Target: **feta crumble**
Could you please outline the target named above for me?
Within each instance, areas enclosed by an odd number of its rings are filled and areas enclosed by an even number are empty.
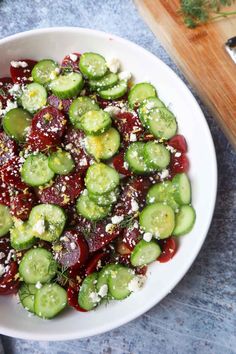
[[[120,111],[120,108],[115,106],[108,106],[103,110],[105,111],[111,115],[113,117],[117,115]]]
[[[130,136],[130,141],[133,142],[137,141],[137,137],[135,133],[131,133]]]
[[[132,76],[130,72],[126,71],[123,71],[118,74],[119,80],[123,80],[127,81],[131,79],[131,75]]]
[[[108,69],[113,73],[117,73],[120,67],[120,62],[117,58],[111,57],[112,58],[107,58],[106,60]]]
[[[72,61],[75,62],[77,61],[78,57],[76,54],[71,53],[69,56]]]
[[[10,63],[12,67],[17,68],[25,68],[29,65],[24,61],[11,61],[11,63]]]
[[[131,207],[132,211],[136,212],[137,211],[139,210],[139,206],[137,202],[137,200],[136,202],[133,198],[131,201]]]
[[[33,227],[33,231],[37,232],[40,236],[41,235],[45,232],[45,224],[43,219],[39,219]]]
[[[35,286],[37,289],[41,289],[42,288],[42,284],[38,281],[37,282],[35,285]]]
[[[143,239],[144,241],[149,242],[150,242],[152,238],[152,234],[150,232],[146,232],[145,234],[144,232]]]
[[[167,169],[165,169],[159,173],[160,178],[163,179],[167,178],[169,175],[169,170]]]
[[[140,275],[139,276],[135,276],[129,283],[128,285],[128,289],[132,292],[136,292],[139,291],[144,284],[145,280],[145,277]]]
[[[112,224],[118,224],[122,221],[124,220],[124,216],[123,215],[119,216],[116,215],[111,218]]]
[[[92,302],[96,304],[97,303],[100,301],[100,295],[99,297],[98,293],[94,292],[91,292],[89,296],[89,297],[92,301]]]
[[[102,285],[98,293],[98,295],[102,298],[106,296],[108,292],[108,288],[107,284],[103,284],[105,285]]]

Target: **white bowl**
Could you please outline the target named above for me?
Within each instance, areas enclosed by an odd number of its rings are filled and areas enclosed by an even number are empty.
[[[0,297],[0,334],[27,339],[42,340],[63,340],[87,337],[105,332],[128,322],[141,315],[155,305],[169,293],[186,273],[196,257],[206,237],[213,213],[215,203],[217,184],[217,173],[215,152],[214,147],[209,129],[200,107],[187,87],[169,67],[152,54],[135,44],[113,35],[87,29],[75,28],[52,28],[35,30],[19,34],[0,40],[0,77],[9,74],[9,62],[14,59],[27,58],[37,59],[52,58],[60,61],[68,53],[75,52],[94,51],[106,56],[114,56],[121,61],[123,69],[131,71],[137,82],[149,80],[156,86],[160,97],[171,109],[176,116],[179,126],[179,132],[186,137],[189,149],[188,154],[191,165],[189,174],[192,182],[192,200],[197,216],[196,223],[191,233],[181,238],[178,252],[170,262],[161,265],[157,262],[149,267],[147,281],[145,287],[122,302],[114,302],[87,313],[77,312],[71,309],[66,311],[55,319],[48,321],[33,317],[29,317],[26,311],[18,305],[16,296]]]

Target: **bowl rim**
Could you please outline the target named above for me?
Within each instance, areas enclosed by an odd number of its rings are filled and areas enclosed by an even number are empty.
[[[201,123],[204,127],[207,136],[209,152],[212,158],[212,170],[214,178],[211,182],[212,184],[212,206],[204,236],[194,254],[192,254],[189,258],[185,268],[178,276],[172,284],[169,287],[167,292],[157,300],[154,300],[145,304],[133,314],[128,314],[110,324],[105,324],[100,326],[99,330],[93,329],[88,330],[82,334],[75,335],[75,332],[55,335],[35,333],[32,337],[32,333],[27,333],[20,329],[12,329],[6,328],[0,324],[0,334],[23,339],[47,341],[51,340],[56,341],[70,340],[74,339],[85,338],[92,336],[101,334],[121,326],[131,321],[145,313],[165,298],[169,292],[171,292],[189,270],[196,258],[207,236],[213,217],[216,202],[218,178],[216,153],[212,136],[208,124],[199,104],[191,91],[179,76],[164,62],[158,57],[148,50],[137,44],[129,40],[107,32],[82,27],[56,26],[57,27],[41,28],[20,32],[0,39],[0,46],[5,43],[22,38],[26,38],[36,34],[50,33],[63,31],[64,32],[77,32],[80,34],[89,34],[104,38],[111,38],[132,47],[139,52],[144,52],[166,67],[178,81],[185,93],[186,94],[191,96],[191,98],[195,103],[195,107],[199,116],[201,116]]]

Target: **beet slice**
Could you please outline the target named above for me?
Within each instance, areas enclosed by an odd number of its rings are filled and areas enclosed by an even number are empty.
[[[136,113],[126,112],[120,112],[114,116],[114,123],[117,128],[121,134],[123,138],[123,141],[126,145],[133,141],[139,140],[140,136],[144,133],[144,129],[141,123],[137,114]]]
[[[17,293],[20,283],[18,279],[15,279],[15,277],[18,271],[18,265],[16,261],[11,261],[8,266],[8,270],[4,273],[2,277],[0,277],[0,295],[8,295]]]
[[[173,258],[177,250],[177,244],[176,240],[172,237],[170,237],[164,240],[159,240],[160,248],[161,246],[162,251],[161,255],[158,257],[157,261],[161,262],[162,263],[168,262],[169,260]]]
[[[75,200],[80,194],[83,189],[84,185],[83,180],[79,172],[75,172],[65,176],[57,176],[52,186],[46,188],[38,192],[38,196],[41,203],[45,203],[56,204],[62,207],[66,206],[74,202]]]
[[[3,132],[0,132],[0,167],[2,166],[17,155],[18,147],[16,142]]]
[[[79,71],[79,63],[81,54],[76,52],[65,56],[61,64],[61,66],[64,70],[66,69],[75,71]]]
[[[79,268],[83,265],[84,265],[88,258],[89,252],[87,243],[83,236],[79,234],[77,230],[73,229],[74,230],[67,230],[67,231],[63,233],[62,237],[60,239],[60,244],[62,248],[59,252],[58,254],[58,258],[57,258],[59,262],[62,266],[67,268],[70,267],[75,267]]]
[[[131,176],[132,174],[132,173],[127,167],[125,163],[124,156],[125,152],[126,151],[122,150],[114,157],[112,162],[114,167],[119,173],[124,175],[127,176]]]
[[[7,184],[20,190],[24,190],[29,187],[21,180],[21,178],[20,169],[22,165],[22,161],[21,163],[19,157],[13,157],[9,162],[3,165],[0,170],[0,175],[2,179],[3,182]]]
[[[31,210],[35,204],[35,198],[34,194],[28,191],[24,192],[26,193],[21,193],[17,194],[13,197],[11,202],[11,206],[10,211],[11,209],[11,214],[17,218],[18,218],[24,221],[25,220],[27,220],[29,216]]]
[[[87,240],[89,247],[89,251],[92,252],[98,251],[104,247],[113,240],[120,235],[120,230],[118,226],[115,226],[113,231],[111,232],[107,232],[106,229],[106,225],[102,223],[98,223],[95,227],[91,232]]]
[[[96,254],[91,258],[86,266],[85,270],[85,274],[88,275],[94,272],[99,270],[101,267],[102,266],[98,264],[100,263],[101,265],[101,261],[106,258],[107,258],[107,253],[103,252],[100,252]]]
[[[30,83],[33,81],[28,79],[31,77],[31,72],[37,61],[32,60],[28,59],[21,59],[16,61],[13,61],[11,62],[10,71],[13,83],[20,83],[25,84]],[[20,62],[18,61],[27,63],[27,66],[25,67],[20,66],[18,67],[14,67],[18,65],[13,65],[13,64],[18,62]]]
[[[183,135],[175,135],[175,136],[171,138],[168,142],[168,145],[172,146],[175,149],[180,152],[185,153],[187,152],[187,144],[185,139]]]
[[[50,106],[44,108],[34,115],[34,116],[32,120],[32,131],[36,131],[42,133],[50,138],[55,139],[59,139],[63,136],[66,127],[67,121],[64,114],[58,109],[54,107]]]
[[[140,231],[138,228],[132,227],[128,227],[130,228],[125,228],[123,232],[122,238],[122,242],[128,247],[131,252],[139,241],[140,241],[141,237]]]
[[[87,312],[87,310],[85,310],[79,306],[78,301],[78,297],[80,286],[78,283],[77,285],[69,286],[67,290],[68,305],[72,307],[78,311],[83,312]]]
[[[11,78],[7,77],[2,77],[4,78],[0,78],[0,100],[3,109],[5,108],[7,104],[7,100],[12,100],[13,98],[11,94],[9,93],[9,89],[11,89],[13,85],[13,82]]]
[[[56,96],[54,95],[50,95],[47,100],[48,104],[67,114],[72,101],[71,99],[60,99]]]
[[[27,138],[27,147],[29,151],[34,151],[47,152],[50,150],[56,150],[58,145],[60,144],[60,140],[59,140],[54,137],[49,136],[47,133],[45,133],[38,131],[31,131]]]
[[[170,171],[170,175],[172,179],[177,173],[182,173],[186,172],[187,173],[189,169],[189,160],[186,154],[185,153],[181,153],[181,155],[176,156],[176,153],[172,154],[171,153]]]

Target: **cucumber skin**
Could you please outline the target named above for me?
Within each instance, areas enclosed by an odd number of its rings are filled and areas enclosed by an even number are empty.
[[[166,149],[165,148],[163,144],[158,144],[156,145],[161,145],[160,149],[164,149],[166,156],[165,156],[167,163],[161,165],[163,166],[158,165],[150,160],[150,158],[148,150],[148,146],[152,146],[151,145],[156,143],[152,142],[148,142],[145,144],[144,151],[144,159],[146,163],[146,164],[149,168],[153,170],[154,169],[158,170],[158,171],[166,168],[170,163],[170,152]]]
[[[36,238],[33,236],[29,237],[28,240],[23,240],[25,241],[19,240],[17,240],[17,236],[14,237],[14,231],[17,232],[17,228],[14,228],[10,230],[10,238],[11,246],[15,249],[19,251],[28,249],[32,247],[35,243],[36,242]],[[23,229],[22,231],[18,231],[23,233],[24,231]],[[28,231],[29,233],[29,230]]]
[[[194,209],[190,206],[188,205],[184,205],[180,207],[180,211],[179,212],[176,216],[176,225],[174,230],[173,231],[173,235],[177,237],[185,235],[191,231],[195,223],[196,217],[196,213]],[[188,227],[183,228],[179,230],[178,229],[178,215],[181,211],[181,210],[188,208],[190,212],[191,209],[192,215],[192,220]]]
[[[13,224],[13,221],[10,213],[10,209],[6,206],[2,204],[0,204],[0,213],[2,208],[4,213],[5,219],[6,219],[7,218],[7,225],[4,226],[6,227],[1,226],[0,231],[0,237],[5,236],[9,231]],[[3,220],[5,221],[6,221],[6,220]]]
[[[81,215],[88,220],[93,221],[98,221],[103,219],[109,214],[110,210],[110,205],[108,206],[100,206],[93,201],[94,200],[89,199],[89,196],[87,196],[81,195],[78,199],[76,205],[76,209],[78,214]],[[95,208],[99,209],[99,211],[97,211],[97,216],[92,216],[92,214],[89,215],[89,206],[87,206],[87,208],[84,207],[86,206],[86,201],[85,199],[84,204],[82,204],[85,198],[87,199],[89,203],[93,204]],[[86,212],[84,212],[84,208],[85,210],[86,208]]]
[[[128,89],[127,82],[123,80],[123,81],[118,82],[116,85],[106,90],[102,90],[98,91],[99,96],[104,99],[109,100],[114,100],[122,97],[123,96],[124,96]],[[117,92],[116,88],[120,89]]]
[[[191,201],[191,184],[189,179],[186,173],[181,173],[175,175],[172,181],[173,186],[175,190],[174,193],[174,197],[177,203],[181,205],[185,205],[190,203]],[[181,179],[182,179],[185,178],[185,181],[181,183],[189,184],[187,186],[187,187],[189,195],[184,201],[183,198],[181,195],[180,187]]]
[[[122,300],[128,297],[131,293],[131,292],[128,287],[128,283],[126,289],[124,289],[125,288],[125,284],[123,285],[123,289],[121,291],[123,291],[123,293],[122,295],[118,295],[117,293],[117,289],[115,289],[115,281],[114,279],[118,276],[120,271],[125,271],[130,272],[130,278],[129,282],[133,279],[134,275],[133,272],[131,275],[132,270],[130,268],[117,264],[117,267],[111,270],[111,273],[109,274],[108,281],[108,286],[109,292],[114,299],[118,300]],[[120,292],[120,288],[119,290],[118,288],[118,292]]]
[[[96,53],[90,52],[86,52],[81,55],[79,63],[79,68],[82,74],[86,77],[90,79],[98,79],[102,77],[106,74],[107,70],[107,67],[105,59],[102,55]],[[88,56],[88,55],[96,57],[100,59],[104,64],[104,69],[98,74],[93,73],[93,74],[87,69],[87,65],[83,62],[86,60],[86,56]]]
[[[93,283],[97,281],[98,277],[98,273],[95,272],[87,276],[84,280],[80,288],[78,296],[78,300],[79,306],[88,311],[93,310],[98,304],[99,303],[95,303],[89,300],[89,302],[87,301],[89,296],[92,292],[96,292],[96,282],[95,284]],[[91,288],[92,291],[91,292],[89,288]],[[91,286],[92,284],[92,288]]]
[[[141,142],[135,142],[131,144],[130,145],[126,151],[125,154],[124,158],[127,163],[128,163],[129,167],[129,168],[133,173],[138,174],[144,175],[151,172],[152,170],[147,166],[145,161],[144,158],[144,153],[145,143]],[[143,157],[143,164],[142,168],[138,168],[133,164],[133,160],[132,156],[129,156],[130,152],[132,154],[130,151],[134,145],[142,147],[142,156],[140,157]],[[137,158],[138,160],[138,155]],[[140,164],[139,166],[141,166]]]
[[[131,89],[129,93],[128,98],[129,106],[132,108],[134,108],[136,104],[140,104],[146,99],[150,97],[154,97],[158,95],[157,94],[155,87],[151,84],[146,82],[140,82],[142,83],[135,84]],[[151,92],[152,89],[152,93],[148,94],[148,96],[145,96],[141,101],[138,97],[135,102],[134,98],[136,95],[135,96],[135,91],[139,90],[140,87],[144,86],[144,85],[149,87]]]
[[[161,249],[159,245],[154,241],[146,242],[145,240],[141,240],[135,247],[131,254],[131,259],[130,257],[131,263],[134,267],[143,266],[153,262],[154,261],[159,257],[161,253]],[[142,258],[142,256],[140,257],[140,254],[137,254],[142,252],[142,248],[148,248],[149,245],[149,247],[151,246],[156,249],[156,253],[154,257],[153,254],[149,261],[143,262],[138,261],[138,259],[136,258]]]
[[[22,305],[26,310],[32,313],[34,313],[34,302],[35,294],[37,290],[34,284],[29,284],[23,283],[20,288],[18,292],[19,298]],[[26,298],[31,297],[30,301]],[[28,302],[29,301],[31,302]]]

